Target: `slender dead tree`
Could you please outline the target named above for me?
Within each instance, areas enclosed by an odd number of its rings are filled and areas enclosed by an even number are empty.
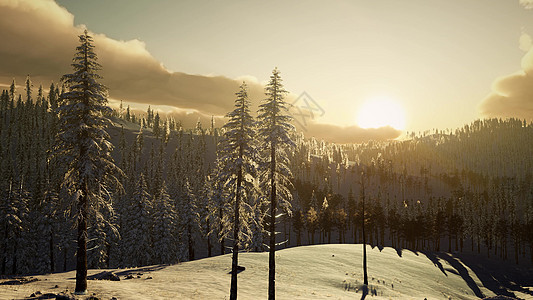
[[[363,250],[363,262],[364,284],[368,285],[367,263],[366,241],[365,226],[365,181],[364,183],[365,176],[364,172],[361,172],[361,183],[360,181],[361,189],[362,213],[362,222]]]

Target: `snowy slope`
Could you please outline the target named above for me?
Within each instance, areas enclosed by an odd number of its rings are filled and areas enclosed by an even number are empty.
[[[389,299],[393,298],[412,299],[474,299],[496,295],[487,288],[473,271],[458,259],[447,254],[438,254],[441,258],[429,254],[415,253],[408,251],[398,252],[391,248],[377,249],[368,247],[369,293],[366,299]],[[285,249],[277,252],[277,299],[360,299],[362,295],[361,245],[318,245]],[[137,269],[113,270],[120,276],[121,281],[92,280],[88,282],[90,294],[95,293],[101,299],[109,299],[113,296],[122,299],[229,299],[231,257],[229,254],[170,266],[154,266]],[[268,253],[264,253],[243,253],[239,255],[239,265],[247,268],[238,275],[239,299],[267,299]],[[43,294],[51,292],[74,291],[75,271],[70,272],[38,276],[39,281],[20,285],[0,285],[0,299],[25,298],[38,290]],[[127,274],[134,274],[134,279],[124,279]],[[521,288],[532,296],[533,289]],[[90,276],[103,270],[90,270]],[[522,298],[527,298],[528,294],[515,294]],[[136,273],[142,273],[138,279]],[[0,284],[6,280],[0,280]]]

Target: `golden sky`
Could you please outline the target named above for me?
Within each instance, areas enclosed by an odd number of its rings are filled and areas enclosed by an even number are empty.
[[[28,73],[47,86],[50,80],[70,70],[68,65],[77,41],[75,36],[85,26],[96,35],[97,51],[104,66],[104,77],[112,98],[133,102],[157,104],[195,110],[205,115],[222,115],[230,109],[239,83],[245,79],[251,88],[250,94],[254,103],[263,98],[262,87],[275,66],[279,67],[292,102],[304,91],[322,110],[309,128],[309,134],[319,137],[334,128],[349,139],[363,137],[389,138],[397,136],[396,130],[384,129],[376,135],[376,130],[360,129],[357,123],[362,106],[373,99],[384,97],[401,107],[405,114],[405,131],[420,131],[435,128],[456,128],[483,116],[515,116],[529,118],[533,117],[533,83],[526,72],[533,67],[533,54],[529,54],[533,21],[532,2],[525,0],[465,0],[285,1],[167,1],[101,0],[83,1],[61,0],[0,0],[0,83],[9,83],[14,75],[20,84]]]

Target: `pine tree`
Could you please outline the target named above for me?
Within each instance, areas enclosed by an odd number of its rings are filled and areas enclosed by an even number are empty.
[[[137,171],[141,166],[140,167],[141,159],[143,154],[144,146],[144,133],[143,129],[145,125],[143,119],[141,119],[141,123],[139,129],[139,131],[136,137],[132,151],[133,155],[133,159],[132,164],[133,171]]]
[[[148,106],[147,113],[147,120],[146,125],[147,127],[151,127],[153,123],[153,117],[154,119],[153,112],[153,111],[150,106]]]
[[[306,225],[308,230],[308,234],[310,234],[311,238],[310,240],[312,245],[315,243],[314,237],[315,235],[315,231],[318,225],[318,214],[315,209],[316,208],[311,207],[310,208],[307,213]]]
[[[123,100],[120,100],[120,102],[118,112],[118,117],[122,119],[124,114]]]
[[[162,137],[161,139],[162,141],[165,145],[166,146],[169,140],[170,134],[170,128],[169,121],[167,120],[165,120],[161,133]]]
[[[23,244],[25,235],[25,232],[29,227],[27,223],[29,195],[23,188],[21,183],[18,188],[13,186],[12,183],[10,183],[8,191],[6,191],[7,195],[3,197],[5,202],[2,206],[2,210],[4,218],[3,222],[5,229],[4,239],[2,242],[2,256],[1,268],[2,274],[7,274],[11,271],[11,274],[17,274],[20,268],[19,263],[19,257],[26,258],[25,251],[26,250]]]
[[[185,185],[183,189],[183,195],[180,212],[181,230],[183,236],[186,240],[187,250],[180,256],[186,258],[190,261],[194,260],[195,256],[194,249],[194,241],[193,236],[197,229],[199,225],[199,215],[198,213],[196,196],[193,192],[190,184],[188,178],[185,181]]]
[[[264,248],[264,236],[265,230],[264,226],[265,214],[268,209],[265,209],[268,205],[264,196],[258,194],[254,196],[256,199],[252,201],[253,205],[252,208],[253,214],[253,218],[250,222],[250,230],[251,238],[250,243],[246,249],[251,251],[262,252]]]
[[[50,105],[50,107],[53,112],[55,112],[58,106],[58,92],[54,84],[53,83],[50,85],[48,98]]]
[[[350,185],[350,189],[348,194],[347,207],[347,213],[348,221],[353,227],[353,231],[354,243],[355,241],[355,234],[357,225],[355,222],[355,218],[357,207],[352,187]],[[391,236],[392,238],[392,233]]]
[[[294,200],[292,206],[293,211],[292,218],[292,223],[293,227],[296,232],[297,236],[297,246],[301,246],[301,232],[303,228],[305,223],[304,216],[302,212],[302,208],[300,204],[300,198],[298,193],[297,190],[294,194],[293,199]]]
[[[74,73],[63,75],[62,80],[69,90],[62,94],[58,110],[60,125],[55,153],[56,157],[66,164],[68,169],[64,177],[63,187],[68,191],[75,210],[76,225],[78,230],[77,239],[78,244],[77,253],[76,293],[83,294],[87,293],[87,228],[88,220],[92,219],[103,220],[101,213],[103,207],[111,208],[106,195],[113,188],[121,189],[121,184],[116,176],[121,175],[122,171],[115,165],[110,154],[113,148],[105,128],[108,121],[105,115],[110,110],[107,106],[106,88],[97,81],[101,78],[97,73],[101,68],[97,61],[92,38],[86,30],[79,38],[80,45],[76,49],[72,65]]]
[[[275,68],[265,89],[266,98],[259,108],[258,117],[259,136],[262,143],[260,149],[264,149],[264,155],[261,167],[261,175],[262,187],[270,199],[270,212],[269,229],[270,233],[269,252],[269,287],[268,294],[269,300],[275,300],[275,249],[276,245],[275,234],[275,226],[277,210],[279,206],[290,212],[290,202],[292,195],[288,188],[291,186],[290,177],[293,175],[288,167],[289,163],[286,153],[287,148],[296,146],[290,137],[290,132],[295,129],[290,123],[292,118],[288,113],[288,107],[284,100],[284,96],[287,92],[283,87],[279,70]]]
[[[130,107],[128,104],[126,111],[125,120],[129,122],[131,121]]]
[[[211,196],[213,192],[211,184],[212,182],[209,176],[204,180],[203,187],[199,193],[198,201],[198,205],[200,220],[200,225],[202,236],[206,238],[207,244],[207,256],[210,257],[212,256],[212,245],[211,241],[212,231],[212,226],[211,219],[212,221],[211,208]]]
[[[311,207],[314,208],[316,211],[318,208],[318,201],[314,190],[312,190],[311,199],[310,197],[309,205],[310,209]]]
[[[32,219],[34,226],[31,227],[34,229],[34,247],[39,250],[43,248],[44,252],[36,253],[36,265],[34,266],[32,271],[40,273],[55,272],[55,259],[54,255],[55,251],[55,242],[56,228],[58,221],[57,215],[58,205],[58,199],[57,195],[48,184],[38,206],[34,208],[36,213]],[[46,251],[48,255],[45,255]]]
[[[107,248],[108,242],[108,235],[106,231],[106,227],[104,222],[97,221],[93,221],[88,228],[88,245],[89,249],[86,251],[88,252],[87,259],[89,268],[94,269],[105,268],[107,264],[108,258]]]
[[[157,196],[153,202],[153,226],[152,230],[153,236],[153,246],[154,252],[153,263],[160,264],[169,263],[173,263],[177,261],[178,246],[177,235],[177,222],[176,213],[170,201],[165,182],[163,182]]]
[[[158,138],[159,137],[161,133],[160,120],[159,113],[157,112],[153,120],[153,133],[156,138]]]
[[[26,100],[26,105],[31,108],[33,106],[32,89],[33,85],[29,75],[27,75],[25,82]]]
[[[211,226],[218,231],[217,233],[220,244],[220,254],[225,254],[225,244],[224,221],[227,207],[226,203],[227,199],[223,190],[224,183],[226,182],[226,175],[223,171],[223,164],[221,159],[217,158],[215,165],[211,172],[208,183],[211,186],[209,196],[209,217],[211,220]],[[217,156],[219,153],[217,150]]]
[[[16,85],[14,77],[10,86],[9,91],[9,97],[11,102],[13,102],[15,101],[16,93]]]
[[[320,219],[320,223],[324,235],[327,234],[328,236],[328,244],[331,243],[331,237],[332,217],[332,213],[326,196],[325,198],[324,196],[324,200],[323,200],[319,218]]]
[[[153,250],[151,237],[152,225],[152,219],[153,208],[152,197],[149,193],[145,178],[143,173],[141,173],[135,185],[133,196],[128,204],[123,216],[123,226],[122,230],[123,240],[123,265],[133,267],[143,266],[151,263],[153,258],[152,251]]]
[[[253,199],[252,195],[255,188],[254,180],[256,171],[256,150],[254,146],[254,131],[253,129],[254,121],[250,113],[248,96],[246,83],[243,83],[240,87],[240,91],[236,93],[235,108],[232,112],[228,113],[229,121],[222,127],[225,131],[224,136],[225,141],[223,150],[224,156],[220,159],[225,163],[224,168],[227,178],[224,188],[229,194],[231,201],[229,202],[233,209],[233,217],[225,227],[232,227],[233,235],[232,274],[231,280],[230,299],[237,299],[237,277],[238,255],[239,247],[242,247],[243,240],[247,235],[245,231],[249,230],[252,217],[254,212],[249,202]]]

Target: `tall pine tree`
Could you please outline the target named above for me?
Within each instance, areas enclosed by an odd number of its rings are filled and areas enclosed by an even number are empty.
[[[233,217],[230,224],[233,230],[232,274],[231,279],[230,299],[237,299],[237,277],[238,255],[239,247],[244,236],[243,231],[251,229],[249,225],[254,212],[249,202],[252,198],[251,194],[255,190],[254,181],[256,170],[256,152],[254,142],[254,121],[250,113],[247,87],[244,82],[240,87],[240,91],[236,93],[235,108],[232,112],[228,113],[229,121],[222,127],[225,131],[224,136],[225,140],[223,152],[225,155],[221,158],[225,165],[224,171],[227,175],[227,180],[225,183],[225,189],[229,193],[233,210]]]
[[[77,226],[77,259],[75,292],[84,295],[87,291],[87,226],[89,218],[93,218],[100,222],[106,222],[101,213],[104,208],[111,210],[108,195],[113,187],[120,189],[121,185],[117,177],[122,172],[115,164],[110,154],[114,146],[109,141],[110,137],[105,129],[108,120],[105,114],[110,110],[107,104],[107,91],[105,86],[97,81],[101,78],[97,73],[101,68],[94,50],[93,39],[86,30],[79,38],[80,45],[76,49],[72,65],[74,72],[63,76],[62,81],[68,89],[61,97],[58,109],[59,119],[59,127],[55,155],[67,168],[62,186],[69,192]]]
[[[260,106],[258,112],[258,133],[262,144],[259,148],[264,150],[264,155],[261,167],[261,175],[262,187],[270,199],[269,222],[269,232],[270,236],[269,247],[269,283],[268,296],[269,300],[275,300],[275,249],[276,245],[275,230],[276,215],[279,205],[290,213],[290,202],[292,195],[289,189],[291,185],[290,177],[293,175],[288,167],[289,163],[286,153],[287,148],[296,146],[290,137],[290,132],[295,129],[291,123],[292,118],[289,114],[287,104],[284,100],[284,97],[287,92],[283,87],[281,76],[277,68],[275,68],[265,89],[265,93],[267,97]]]

